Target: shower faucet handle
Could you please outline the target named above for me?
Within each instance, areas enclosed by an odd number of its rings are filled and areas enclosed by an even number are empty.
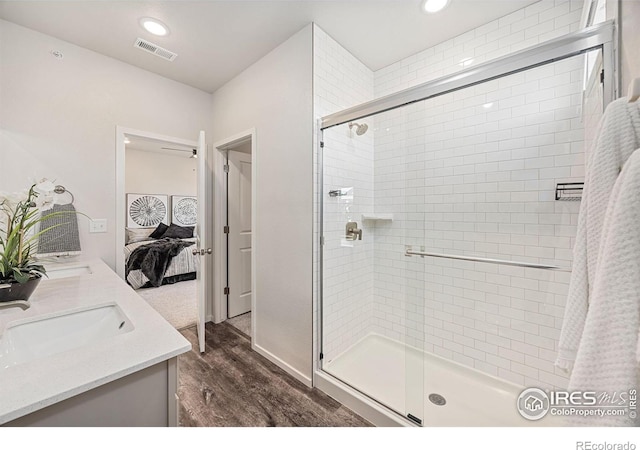
[[[362,229],[358,228],[357,222],[348,222],[346,225],[346,234],[345,236],[346,240],[353,241],[358,240],[362,240]]]

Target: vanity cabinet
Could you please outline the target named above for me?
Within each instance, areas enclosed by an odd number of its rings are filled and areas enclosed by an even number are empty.
[[[26,426],[51,427],[155,427],[178,426],[178,399],[177,395],[178,377],[178,364],[177,357],[167,360],[54,404],[4,424],[4,426],[22,427]]]
[[[178,425],[178,356],[191,350],[191,343],[121,279],[102,260],[75,261],[74,266],[64,268],[69,276],[42,281],[33,295],[28,309],[10,308],[0,310],[0,348],[4,352],[0,357],[0,426],[128,427],[162,427]],[[87,273],[77,273],[71,270],[79,266],[88,268]]]

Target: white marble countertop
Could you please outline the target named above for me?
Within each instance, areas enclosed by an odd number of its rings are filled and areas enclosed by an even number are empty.
[[[93,344],[6,368],[0,368],[0,425],[7,422],[184,353],[191,349],[190,343],[139,296],[102,261],[97,259],[88,261],[77,261],[67,264],[55,264],[55,268],[73,268],[79,266],[89,266],[92,273],[56,279],[43,279],[30,299],[31,307],[24,311],[16,307],[0,309],[0,336],[12,321],[34,318],[38,316],[113,302],[118,305],[134,326],[133,330]]]

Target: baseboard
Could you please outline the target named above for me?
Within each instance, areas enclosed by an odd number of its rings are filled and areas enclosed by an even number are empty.
[[[292,376],[309,387],[312,387],[313,385],[312,379],[290,365],[275,355],[256,344],[252,338],[252,349],[262,356],[266,358],[278,366]]]

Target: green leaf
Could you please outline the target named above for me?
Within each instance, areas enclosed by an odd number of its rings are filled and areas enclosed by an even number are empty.
[[[24,273],[19,269],[16,267],[14,267],[13,270],[14,277],[17,282],[23,284],[25,283],[29,280],[30,276],[28,273]]]
[[[61,216],[73,216],[79,214],[89,218],[86,214],[71,211],[53,212],[40,211],[36,206],[34,201],[38,195],[33,184],[30,188],[26,199],[11,205],[7,202],[0,200],[0,214],[3,220],[0,226],[0,279],[15,280],[20,283],[24,283],[34,276],[46,276],[45,268],[39,263],[33,260],[37,241],[40,236],[64,224],[58,224],[39,230],[36,227],[46,220]]]

